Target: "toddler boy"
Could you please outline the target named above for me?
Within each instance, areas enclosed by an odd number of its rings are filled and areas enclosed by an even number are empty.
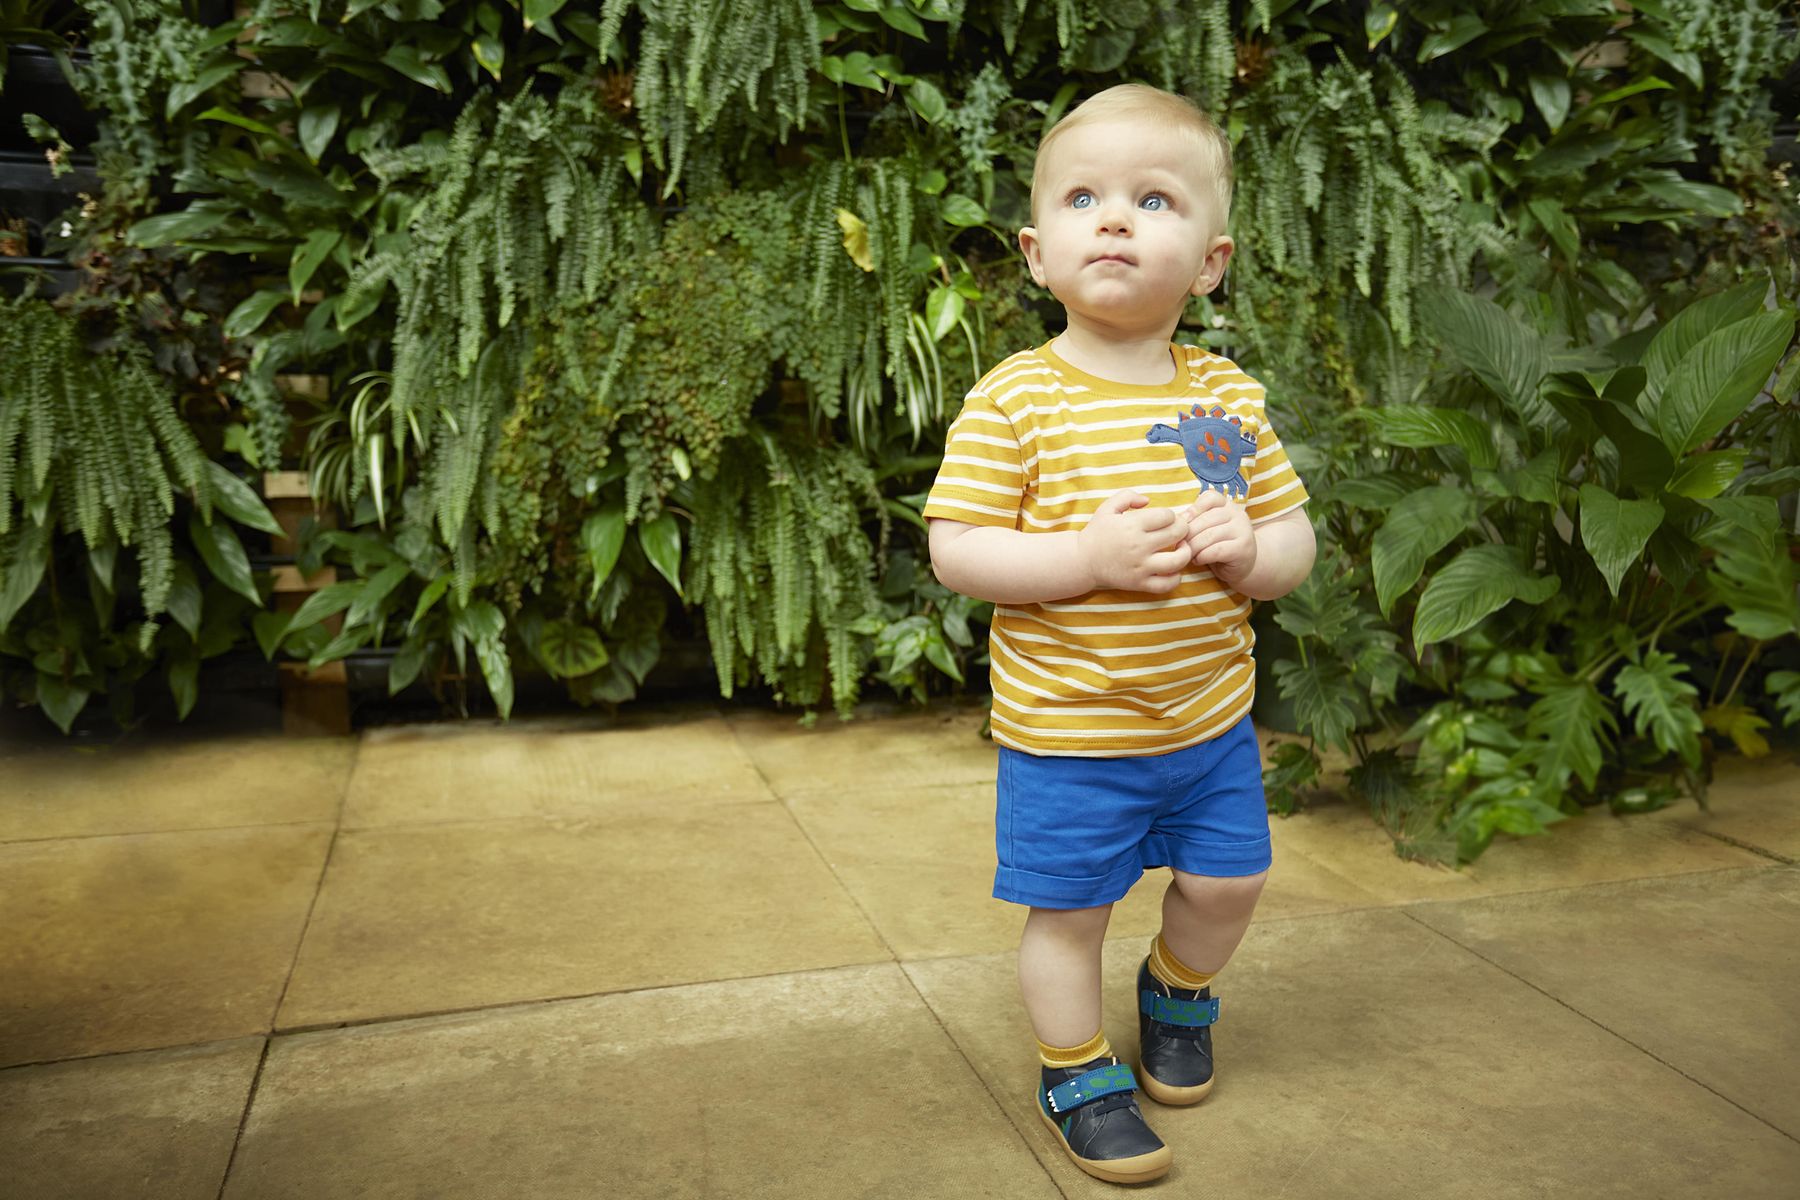
[[[1265,415],[1263,388],[1225,358],[1169,340],[1189,299],[1214,290],[1234,248],[1225,231],[1231,194],[1230,145],[1214,122],[1183,98],[1137,84],[1100,92],[1059,122],[1041,141],[1032,184],[1032,221],[1018,236],[1033,277],[1066,307],[1067,329],[1046,345],[1010,356],[978,381],[948,434],[946,454],[925,509],[934,571],[948,587],[996,603],[991,629],[992,729],[998,746],[996,897],[1029,907],[1019,951],[1020,986],[1041,1056],[1038,1112],[1078,1167],[1103,1180],[1138,1183],[1167,1173],[1172,1153],[1142,1119],[1137,1086],[1165,1105],[1195,1104],[1214,1084],[1210,1028],[1220,1011],[1208,985],[1241,941],[1272,859],[1257,742],[1249,716],[1255,687],[1249,601],[1283,596],[1309,573],[1315,548],[1302,487]],[[1137,976],[1141,1075],[1116,1059],[1101,1027],[1100,950],[1111,907],[1149,867],[1171,867],[1161,930]]]

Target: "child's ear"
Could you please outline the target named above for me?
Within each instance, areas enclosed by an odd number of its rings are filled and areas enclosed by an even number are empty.
[[[1191,294],[1197,297],[1204,297],[1217,288],[1224,275],[1227,265],[1235,247],[1231,237],[1220,235],[1214,238],[1203,261],[1200,272],[1191,289]]]
[[[1020,229],[1018,236],[1020,248],[1026,260],[1033,279],[1040,286],[1047,286],[1046,278],[1043,270],[1041,245],[1035,227],[1026,226]]]

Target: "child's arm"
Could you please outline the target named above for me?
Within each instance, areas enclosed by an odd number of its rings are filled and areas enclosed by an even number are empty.
[[[1222,493],[1210,490],[1184,512],[1190,523],[1188,542],[1195,563],[1210,566],[1215,576],[1239,593],[1256,600],[1273,600],[1290,592],[1306,578],[1312,567],[1316,553],[1315,533],[1302,507],[1252,526],[1245,507],[1230,502]]]
[[[1193,555],[1186,542],[1189,526],[1185,514],[1148,506],[1148,499],[1127,489],[1108,498],[1080,532],[1031,533],[995,526],[977,526],[937,517],[929,521],[929,546],[933,569],[940,582],[960,593],[1001,604],[1021,604],[1065,599],[1105,587],[1162,594],[1173,590]]]

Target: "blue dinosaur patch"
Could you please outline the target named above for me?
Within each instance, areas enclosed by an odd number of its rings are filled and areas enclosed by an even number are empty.
[[[1177,426],[1154,424],[1147,433],[1147,441],[1153,444],[1176,443],[1183,447],[1187,464],[1199,480],[1203,491],[1209,488],[1221,491],[1229,497],[1247,497],[1248,487],[1241,470],[1241,464],[1246,455],[1254,457],[1257,447],[1255,439],[1242,431],[1240,418],[1227,416],[1224,409],[1215,405],[1207,414],[1195,405],[1189,412],[1179,414]]]

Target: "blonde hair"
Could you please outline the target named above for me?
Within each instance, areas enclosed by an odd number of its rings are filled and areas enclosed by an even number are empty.
[[[1229,216],[1233,189],[1233,172],[1229,139],[1210,115],[1183,96],[1140,84],[1120,84],[1093,95],[1060,120],[1040,140],[1032,177],[1031,204],[1034,221],[1048,150],[1062,134],[1073,128],[1100,121],[1123,119],[1145,119],[1170,126],[1175,136],[1188,138],[1199,156],[1211,184],[1219,231],[1223,232]]]

